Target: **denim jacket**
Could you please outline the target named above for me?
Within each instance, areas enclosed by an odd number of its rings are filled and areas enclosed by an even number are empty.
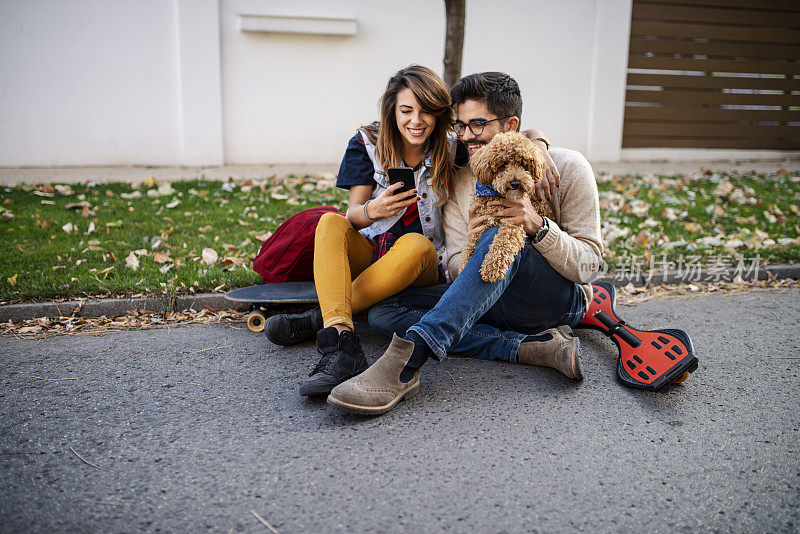
[[[431,160],[429,154],[422,164],[422,170],[418,175],[417,184],[418,194],[421,198],[417,204],[420,220],[423,230],[423,234],[432,241],[436,249],[440,265],[445,265],[445,246],[443,224],[443,214],[441,206],[434,206],[440,200],[432,188],[432,177],[430,172]],[[389,185],[388,179],[375,155],[375,147],[363,131],[359,131],[375,170],[374,177],[376,185],[373,189],[371,198],[375,198],[385,191]],[[405,213],[405,209],[395,215],[380,219],[371,225],[360,230],[361,234],[373,241],[380,235],[388,231]],[[450,153],[454,153],[453,146]]]

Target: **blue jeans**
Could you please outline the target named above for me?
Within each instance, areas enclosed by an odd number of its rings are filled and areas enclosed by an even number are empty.
[[[394,332],[401,336],[411,329],[425,340],[436,359],[441,360],[448,353],[486,359],[497,359],[515,362],[519,344],[527,336],[559,325],[576,326],[585,314],[582,289],[576,283],[569,281],[551,267],[540,253],[528,241],[512,263],[505,278],[492,283],[483,282],[478,270],[499,227],[491,227],[483,233],[473,254],[463,271],[452,284],[408,289],[373,306],[369,313],[369,324],[379,332],[390,337]]]

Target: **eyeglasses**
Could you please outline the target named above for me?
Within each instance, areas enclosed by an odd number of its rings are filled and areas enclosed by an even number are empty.
[[[486,125],[491,122],[502,120],[504,120],[512,116],[507,116],[505,117],[501,117],[489,120],[478,119],[474,119],[466,123],[460,121],[456,121],[452,124],[457,136],[462,137],[468,127],[473,135],[478,136],[482,134]]]

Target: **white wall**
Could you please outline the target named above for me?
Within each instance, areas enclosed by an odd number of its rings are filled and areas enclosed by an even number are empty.
[[[178,137],[175,11],[173,3],[159,0],[84,0],[67,2],[58,0],[14,0],[3,2],[0,12],[0,166],[33,165],[154,164],[171,163],[177,161]]]
[[[290,0],[278,0],[267,3],[254,0],[223,0],[221,5],[225,158],[230,163],[293,162],[331,162],[340,160],[347,142],[359,125],[378,118],[378,100],[390,76],[400,68],[416,62],[441,72],[444,37],[444,1],[408,0],[401,2],[377,2],[373,0],[336,0],[300,3]],[[357,33],[353,36],[338,36],[242,32],[238,30],[236,14],[336,17],[353,17],[357,19]]]
[[[113,2],[97,0],[15,0],[0,5],[0,166],[33,165],[183,164],[202,165],[257,163],[337,162],[357,125],[377,118],[377,101],[390,75],[403,66],[418,62],[441,73],[445,23],[443,0],[374,1],[370,0],[117,0]],[[523,125],[543,128],[557,145],[579,149],[595,159],[619,159],[631,0],[572,0],[560,3],[543,0],[469,0],[467,6],[463,73],[502,69],[518,79],[524,93]],[[355,18],[358,26],[354,35],[324,35],[242,32],[237,19],[240,14]]]
[[[523,100],[523,126],[542,128],[556,145],[576,149],[598,159],[617,159],[621,140],[631,0],[574,0],[563,2],[508,0],[501,3],[472,0],[467,3],[463,73],[497,70],[509,73],[520,83]]]

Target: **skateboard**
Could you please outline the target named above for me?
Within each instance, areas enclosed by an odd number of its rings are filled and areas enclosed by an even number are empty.
[[[695,356],[691,339],[684,331],[676,329],[665,329],[648,331],[638,330],[626,325],[625,321],[619,319],[615,311],[616,291],[612,284],[605,282],[593,283],[593,297],[585,316],[577,328],[593,328],[601,331],[615,343],[619,351],[617,366],[617,376],[624,385],[635,388],[653,391],[661,391],[671,384],[683,382],[698,366],[698,360]]]
[[[273,283],[251,286],[231,291],[226,294],[226,298],[234,302],[249,305],[250,312],[247,318],[247,327],[254,332],[260,332],[264,330],[267,313],[272,306],[290,304],[316,304],[318,300],[314,282],[293,282]]]

